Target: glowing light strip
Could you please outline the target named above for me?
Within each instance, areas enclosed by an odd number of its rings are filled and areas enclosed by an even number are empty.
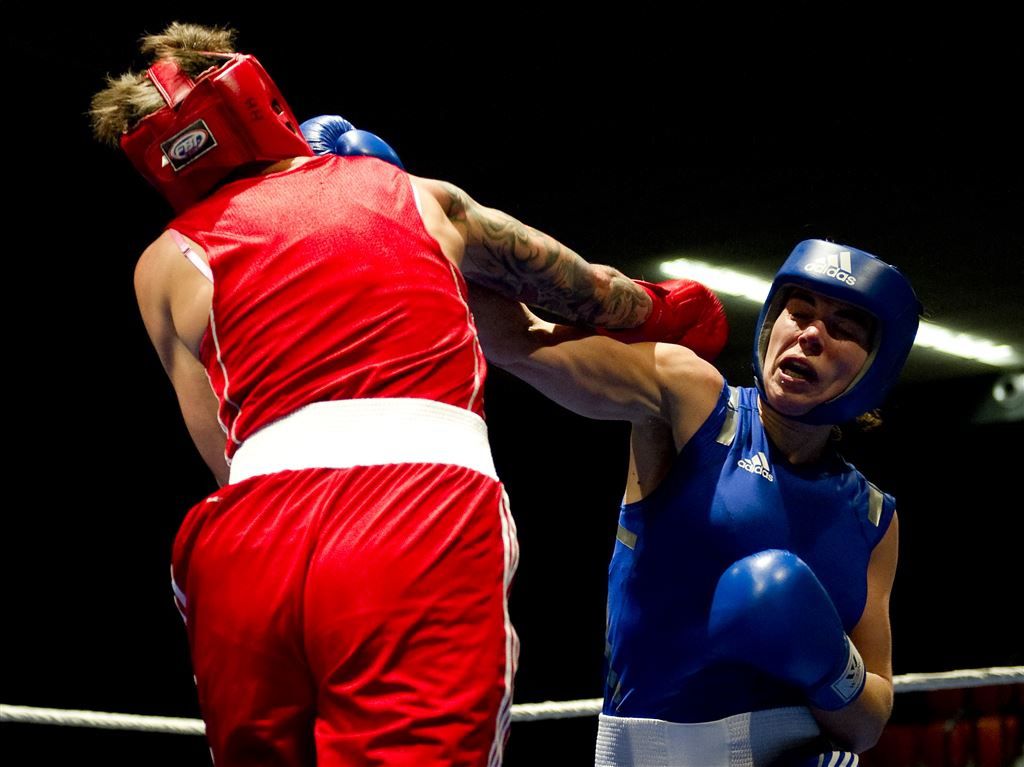
[[[966,333],[923,320],[914,345],[965,359],[973,360],[997,367],[1017,367],[1024,363],[1021,354],[1011,345]],[[718,294],[744,299],[760,305],[764,302],[771,285],[771,280],[694,259],[680,258],[663,262],[660,266],[662,272],[669,278],[684,278],[696,280],[706,285]]]
[[[1014,367],[1021,364],[1021,357],[1012,346],[962,332],[922,320],[915,342],[915,346],[920,346],[967,359],[971,359],[995,366],[1006,367]]]

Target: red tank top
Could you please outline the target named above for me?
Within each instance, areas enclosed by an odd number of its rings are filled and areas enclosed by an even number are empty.
[[[175,219],[169,226],[194,240],[205,250],[215,279],[210,322],[199,352],[220,402],[219,416],[228,436],[226,453],[229,457],[246,438],[265,425],[305,405],[327,400],[389,397],[430,399],[483,414],[482,396],[486,367],[466,300],[466,285],[459,270],[444,256],[437,241],[425,230],[408,176],[398,168],[374,158],[323,156],[288,171],[231,182]]]

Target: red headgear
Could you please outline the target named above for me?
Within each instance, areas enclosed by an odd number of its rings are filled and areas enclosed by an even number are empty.
[[[276,86],[254,56],[241,54],[207,54],[228,59],[222,66],[209,69],[194,81],[171,59],[160,60],[147,70],[147,75],[166,102],[166,106],[148,115],[121,137],[121,146],[137,169],[162,193],[177,211],[183,210],[206,194],[229,174],[244,164],[314,155],[299,129],[299,124]]]

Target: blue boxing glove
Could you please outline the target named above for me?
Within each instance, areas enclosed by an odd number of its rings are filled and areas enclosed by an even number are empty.
[[[300,130],[316,156],[334,152],[335,144],[340,137],[347,132],[354,130],[352,123],[338,115],[323,115],[307,120],[300,125]]]
[[[709,631],[715,654],[723,659],[745,663],[802,689],[814,706],[827,710],[837,710],[852,702],[863,690],[866,678],[863,662],[856,648],[845,633],[841,620],[828,594],[812,571],[800,558],[788,551],[773,549],[749,556],[734,563],[719,579],[711,605]]]
[[[355,155],[376,157],[405,170],[397,154],[387,143],[373,133],[357,129],[348,121],[337,115],[323,115],[307,120],[301,124],[300,129],[315,154],[320,155],[331,153],[342,156],[351,156]]]

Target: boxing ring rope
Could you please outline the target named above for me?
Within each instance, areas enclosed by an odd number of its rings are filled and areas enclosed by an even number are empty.
[[[0,722],[39,724],[189,735],[202,735],[205,731],[204,723],[199,719],[121,714],[89,711],[40,708],[0,704]],[[1024,666],[1011,667],[996,667],[933,673],[913,673],[894,677],[894,690],[898,693],[1001,685],[1024,683]],[[601,698],[568,701],[518,704],[512,706],[512,722],[519,722],[596,716],[601,710]]]

